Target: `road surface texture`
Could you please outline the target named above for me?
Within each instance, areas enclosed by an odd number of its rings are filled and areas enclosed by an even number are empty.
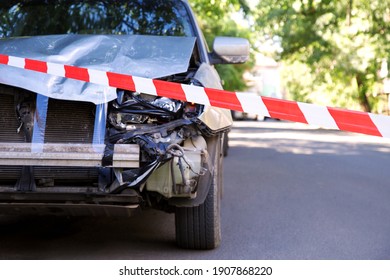
[[[151,211],[146,211],[131,219],[0,217],[0,259],[267,259],[390,259],[390,140],[330,130],[317,129],[300,124],[272,121],[248,121],[236,122],[230,134],[230,149],[224,165],[224,196],[222,204],[223,241],[219,249],[208,251],[181,250],[175,247],[174,236],[174,215]]]

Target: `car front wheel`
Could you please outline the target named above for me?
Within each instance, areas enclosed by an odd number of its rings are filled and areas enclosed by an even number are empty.
[[[177,207],[175,212],[176,234],[176,241],[178,246],[187,249],[214,249],[220,244],[221,238],[221,223],[220,212],[221,200],[222,178],[222,162],[223,158],[221,150],[221,139],[219,136],[216,142],[215,153],[213,158],[214,166],[211,176],[212,176],[209,191],[205,200],[201,205],[193,207]]]

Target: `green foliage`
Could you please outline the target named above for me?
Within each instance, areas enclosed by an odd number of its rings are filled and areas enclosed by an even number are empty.
[[[285,88],[287,88],[287,98],[290,99],[302,102],[306,102],[325,106],[332,105],[338,107],[353,109],[358,110],[360,109],[359,105],[353,97],[353,94],[356,89],[356,86],[342,82],[335,81],[333,76],[329,73],[321,73],[321,75],[314,75],[310,66],[302,62],[296,61],[290,61],[285,63],[281,70]]]
[[[277,1],[261,0],[257,7],[256,14],[258,31],[264,36],[270,38],[281,38],[282,51],[278,57],[288,66],[283,69],[283,77],[290,96],[301,101],[312,101],[316,103],[321,101],[331,102],[325,105],[333,105],[351,108],[361,108],[367,111],[378,110],[383,107],[378,104],[383,99],[377,94],[382,82],[377,73],[383,58],[388,59],[390,48],[390,2],[377,0],[344,0],[340,1],[326,0],[283,0]]]

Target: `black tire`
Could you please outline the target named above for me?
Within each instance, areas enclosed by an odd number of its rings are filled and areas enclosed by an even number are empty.
[[[221,138],[219,138],[217,142],[216,153],[214,157],[214,168],[210,187],[206,199],[203,204],[193,207],[177,207],[175,213],[176,235],[176,242],[179,247],[189,249],[213,249],[219,246],[221,239],[221,226],[220,211],[221,199],[222,177],[222,161],[223,159],[221,151]]]
[[[224,157],[228,156],[229,145],[228,134],[230,132],[225,132],[223,136],[223,146],[222,144],[223,155]]]
[[[231,112],[232,118],[233,120],[237,120],[237,116],[235,115],[237,115],[235,111],[232,110]]]

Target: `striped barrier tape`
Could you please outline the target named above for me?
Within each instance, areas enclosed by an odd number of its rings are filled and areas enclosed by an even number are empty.
[[[194,103],[212,106],[261,115],[284,120],[320,126],[325,128],[336,129],[382,137],[390,138],[390,117],[376,114],[362,112],[316,105],[248,94],[208,88],[139,77],[128,75],[54,63],[0,54],[0,64],[48,74],[56,76],[88,82],[132,91],[136,91],[155,96],[161,96]]]

